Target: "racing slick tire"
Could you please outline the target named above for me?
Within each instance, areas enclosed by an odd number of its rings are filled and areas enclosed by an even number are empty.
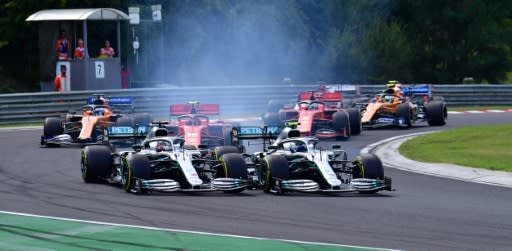
[[[133,115],[133,122],[134,126],[146,126],[150,125],[152,121],[152,117],[150,113],[136,113],[134,114]]]
[[[261,165],[257,175],[258,175],[259,185],[265,193],[269,193],[272,187],[273,178],[281,179],[284,180],[289,179],[290,175],[288,161],[285,156],[279,155],[267,155],[262,161],[262,165]]]
[[[359,164],[353,171],[353,178],[363,178],[383,180],[385,179],[384,174],[384,170],[382,162],[378,156],[371,154],[365,153],[358,156],[356,160]],[[358,191],[361,193],[372,194],[370,193],[375,193],[378,191]]]
[[[282,126],[283,122],[281,121],[280,116],[278,113],[272,112],[268,112],[263,115],[263,119],[264,125],[269,126]]]
[[[229,124],[226,124],[233,128],[236,127],[240,127],[241,125],[241,123],[239,122],[229,122]]]
[[[81,121],[82,117],[83,117],[82,115],[70,114],[66,114],[65,121],[66,122],[77,122]]]
[[[404,128],[408,128],[412,126],[412,112],[410,107],[409,104],[405,103],[401,103],[403,104],[398,104],[396,108],[396,113],[398,117],[404,119],[405,121],[406,127]]]
[[[149,161],[147,157],[143,154],[131,154],[126,158],[126,162],[124,167],[122,171],[122,183],[123,189],[127,192],[131,192],[134,187],[135,189],[136,183],[136,179],[151,179],[151,166]]]
[[[194,145],[183,145],[183,149],[186,150],[197,150],[197,147]]]
[[[221,172],[217,172],[217,177],[221,177],[246,180],[248,179],[247,165],[244,159],[240,154],[236,153],[226,153],[221,156],[220,159],[222,163],[222,168]],[[246,189],[245,187],[237,189],[223,192],[227,193],[239,193]]]
[[[336,139],[338,140],[343,139],[348,140],[350,137],[350,132],[351,134],[349,115],[346,111],[338,111],[333,114],[332,127],[333,130],[337,132],[342,132],[347,136],[337,136]]]
[[[44,123],[43,130],[44,138],[52,138],[59,135],[63,134],[64,129],[62,125],[63,120],[61,118],[55,117],[47,117],[49,118],[45,118]],[[48,146],[56,146],[58,145],[50,144],[45,144]],[[44,141],[42,139],[41,144],[44,145]]]
[[[114,124],[115,126],[122,127],[133,127],[134,125],[133,118],[125,116],[121,116],[123,117],[119,117]]]
[[[446,103],[442,101],[432,101],[426,104],[425,105],[426,115],[427,117],[427,121],[430,126],[442,126],[446,124],[447,114],[448,116],[447,110]]]
[[[231,126],[227,126],[222,128],[223,140],[223,146],[232,146],[236,145],[235,142],[234,143],[236,137],[233,137],[233,130]]]
[[[87,146],[82,150],[81,159],[81,172],[83,181],[87,183],[96,182],[104,178],[108,177],[112,167],[112,158],[111,151],[109,146],[101,145],[94,145],[92,146]]]
[[[212,155],[213,159],[217,160],[221,160],[222,155],[229,153],[240,153],[240,148],[239,148],[235,146],[217,146],[219,147],[215,147]]]
[[[360,157],[362,167],[363,171],[363,178],[376,179],[384,180],[384,170],[382,162],[378,156],[374,154],[361,154]]]
[[[275,100],[271,100],[268,102],[267,111],[270,113],[277,113],[284,104],[285,103]]]
[[[285,121],[298,119],[299,114],[300,113],[294,110],[283,110],[278,112],[280,121]],[[281,123],[282,125],[282,122]]]
[[[360,110],[353,108],[346,109],[346,110],[349,116],[350,126],[350,134],[353,135],[357,135],[361,134],[362,128],[361,118],[361,114]]]

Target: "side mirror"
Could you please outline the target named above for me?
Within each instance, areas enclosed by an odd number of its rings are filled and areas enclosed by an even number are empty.
[[[140,152],[142,148],[142,145],[138,144],[136,144],[132,146],[132,149],[137,152]]]
[[[334,150],[340,150],[341,149],[341,145],[340,145],[334,144],[336,145],[332,145],[331,148]]]

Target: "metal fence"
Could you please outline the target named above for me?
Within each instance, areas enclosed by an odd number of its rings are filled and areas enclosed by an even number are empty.
[[[174,103],[184,103],[191,100],[195,100],[204,103],[219,103],[221,108],[221,117],[228,117],[252,115],[258,115],[266,111],[268,100],[294,100],[299,92],[316,89],[318,85],[259,85],[257,86],[208,86],[186,87],[152,88],[113,90],[102,90],[101,93],[107,96],[130,96],[134,98],[134,107],[136,112],[151,112],[155,118],[167,118],[169,113],[169,104]],[[33,93],[6,94],[0,95],[0,124],[29,123],[42,122],[47,116],[58,116],[69,111],[78,110],[85,104],[87,98],[99,91],[74,91],[76,92],[62,93],[49,92]],[[434,85],[435,95],[443,96],[449,106],[507,105],[512,106],[512,85]],[[360,86],[361,94],[374,94],[382,90],[384,86],[368,85]]]

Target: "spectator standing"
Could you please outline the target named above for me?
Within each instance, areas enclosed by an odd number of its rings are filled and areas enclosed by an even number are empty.
[[[68,78],[66,73],[67,71],[67,69],[65,65],[61,65],[60,68],[61,73],[55,77],[54,82],[55,87],[57,92],[65,92],[70,91],[70,83],[69,78]]]
[[[105,46],[100,49],[99,58],[111,58],[115,56],[115,52],[113,48],[110,45],[110,44],[109,40],[105,40],[104,45]]]
[[[76,48],[75,49],[74,55],[75,59],[81,60],[84,59],[85,55],[85,50],[84,43],[83,39],[79,38],[78,40],[78,44]]]
[[[69,42],[65,36],[65,32],[64,30],[60,30],[59,38],[57,39],[55,47],[56,51],[56,55],[58,60],[69,60]]]

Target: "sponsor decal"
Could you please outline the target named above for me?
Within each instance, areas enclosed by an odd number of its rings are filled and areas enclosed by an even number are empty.
[[[376,120],[376,123],[393,123],[394,121],[394,119],[392,118],[380,118]]]
[[[136,130],[132,127],[109,127],[108,130],[109,134],[112,135],[131,135],[135,133],[141,134],[145,134],[147,131],[147,127],[137,127],[137,130]]]
[[[199,136],[200,135],[196,132],[188,132],[187,135],[188,138],[194,138]]]

